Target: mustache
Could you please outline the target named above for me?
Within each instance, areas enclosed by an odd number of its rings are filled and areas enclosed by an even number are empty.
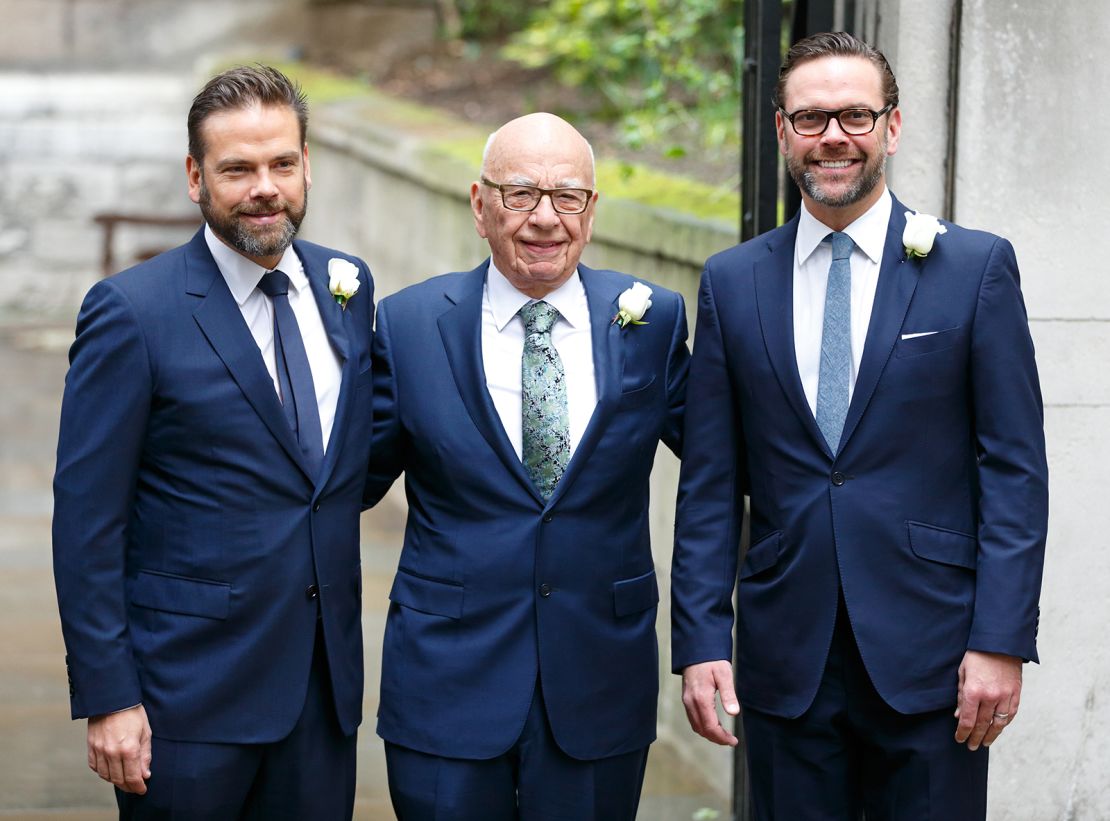
[[[232,213],[247,215],[265,215],[278,213],[280,212],[289,213],[289,202],[282,200],[275,200],[275,201],[260,203],[240,203],[232,208]]]

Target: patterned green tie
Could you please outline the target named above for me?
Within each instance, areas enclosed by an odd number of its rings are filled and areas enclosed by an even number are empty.
[[[525,340],[522,359],[522,453],[525,469],[545,500],[550,498],[568,463],[570,454],[569,419],[564,371],[560,357],[551,341],[551,329],[559,314],[558,309],[540,300],[526,305],[518,311],[525,325]]]

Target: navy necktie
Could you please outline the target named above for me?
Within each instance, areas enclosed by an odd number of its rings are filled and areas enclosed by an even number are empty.
[[[278,269],[264,274],[258,288],[272,300],[274,311],[274,344],[276,367],[286,417],[310,466],[313,476],[318,474],[323,461],[322,431],[316,394],[306,351],[296,318],[288,299],[289,277]]]
[[[817,424],[834,456],[838,452],[849,403],[849,387],[852,355],[851,346],[851,279],[850,258],[854,242],[845,232],[835,232],[830,235],[832,242],[832,260],[828,275],[822,334],[818,391],[815,416]]]

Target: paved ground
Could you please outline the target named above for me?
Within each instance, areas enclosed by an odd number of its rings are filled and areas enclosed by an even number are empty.
[[[86,768],[84,748],[84,722],[70,722],[62,645],[52,583],[50,548],[51,482],[60,398],[66,366],[65,353],[73,328],[28,326],[0,316],[0,432],[0,669],[0,818],[105,821],[116,818],[111,790]],[[376,713],[377,667],[388,588],[396,562],[399,529],[398,506],[363,516],[364,620],[368,669],[365,714],[372,717]],[[651,752],[640,821],[687,821],[701,808],[716,809],[723,820],[727,803],[665,745],[656,744]],[[388,806],[381,741],[372,733],[372,721],[363,727],[359,743],[359,773],[355,817],[364,821],[389,821],[395,817]]]

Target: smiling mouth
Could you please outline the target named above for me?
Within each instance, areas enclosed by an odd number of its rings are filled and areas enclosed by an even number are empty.
[[[542,254],[560,248],[563,243],[555,241],[549,241],[545,242],[539,241],[524,241],[525,246],[531,250]]]
[[[816,164],[820,167],[826,169],[841,169],[850,167],[856,160],[844,159],[842,160],[818,160]]]

